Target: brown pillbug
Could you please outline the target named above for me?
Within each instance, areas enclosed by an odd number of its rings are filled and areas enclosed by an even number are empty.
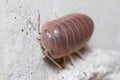
[[[42,47],[43,47],[45,56],[46,56],[52,61],[59,67],[61,68],[61,66],[55,61],[54,60],[54,59],[58,59],[69,55],[79,50],[87,43],[90,38],[92,34],[94,29],[94,25],[93,22],[90,17],[87,16],[82,14],[76,13],[72,13],[74,14],[70,14],[65,16],[52,21],[47,22],[44,24],[43,25],[39,36],[38,37],[40,40]],[[40,25],[39,23],[38,28]]]

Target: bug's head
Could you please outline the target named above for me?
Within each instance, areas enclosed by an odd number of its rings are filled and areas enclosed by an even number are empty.
[[[41,38],[40,42],[41,40],[41,44],[45,52],[49,54],[49,55],[54,52],[53,47],[54,49],[54,42],[52,37],[54,36],[52,36],[49,26],[50,28],[50,24],[49,23],[45,23],[42,27],[40,35],[40,40]]]
[[[41,43],[42,46],[46,52],[49,52],[49,43],[48,39],[49,41],[48,36],[48,32],[49,31],[45,30],[43,31],[42,31],[40,35]]]
[[[46,23],[42,26],[40,37],[41,37],[41,44],[45,51],[46,52],[52,57],[55,59],[56,58],[60,58],[65,55],[66,52],[67,54],[66,45],[66,41],[63,41],[63,39],[60,31],[61,31],[55,24],[48,22]]]

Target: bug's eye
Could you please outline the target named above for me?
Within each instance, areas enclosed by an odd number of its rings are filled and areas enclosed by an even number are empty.
[[[50,51],[53,52],[53,50]]]
[[[43,30],[46,32],[47,32],[47,29]]]

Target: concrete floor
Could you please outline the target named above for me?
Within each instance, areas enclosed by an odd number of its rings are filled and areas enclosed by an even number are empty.
[[[0,0],[0,80],[74,80],[80,80],[91,80],[96,80],[96,76],[94,79],[94,74],[98,74],[97,79],[103,78],[108,79],[108,77],[112,80],[120,80],[119,73],[120,75],[120,66],[118,60],[119,62],[120,52],[120,26],[119,22],[120,16],[120,11],[119,9],[120,5],[120,1],[118,0],[88,0],[90,1],[84,0],[75,0],[73,1],[67,0],[17,0]],[[94,21],[95,27],[94,33],[91,39],[88,44],[91,50],[91,52],[85,52],[88,53],[92,53],[86,57],[85,56],[85,61],[79,60],[73,60],[75,63],[76,68],[74,70],[72,66],[70,66],[62,71],[58,71],[58,69],[54,69],[43,60],[44,56],[42,53],[39,43],[36,39],[37,35],[38,14],[38,10],[40,11],[41,19],[41,26],[44,22],[55,19],[62,16],[70,13],[77,12],[86,14],[91,17]],[[109,74],[104,77],[106,73],[111,73]],[[73,75],[69,74],[73,72]],[[87,77],[85,76],[87,73]],[[79,65],[76,64],[78,63]],[[116,79],[113,78],[115,77]]]

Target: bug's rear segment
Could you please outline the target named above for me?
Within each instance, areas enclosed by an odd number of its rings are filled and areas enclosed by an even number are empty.
[[[63,57],[68,55],[74,52],[79,50],[80,48],[84,46],[91,36],[93,32],[93,28],[94,28],[93,22],[88,16],[80,14],[71,14],[66,16],[65,16],[56,20],[51,21],[44,24],[41,31],[41,37],[42,45],[44,48],[46,52],[48,52],[49,55],[54,58],[54,59]]]

